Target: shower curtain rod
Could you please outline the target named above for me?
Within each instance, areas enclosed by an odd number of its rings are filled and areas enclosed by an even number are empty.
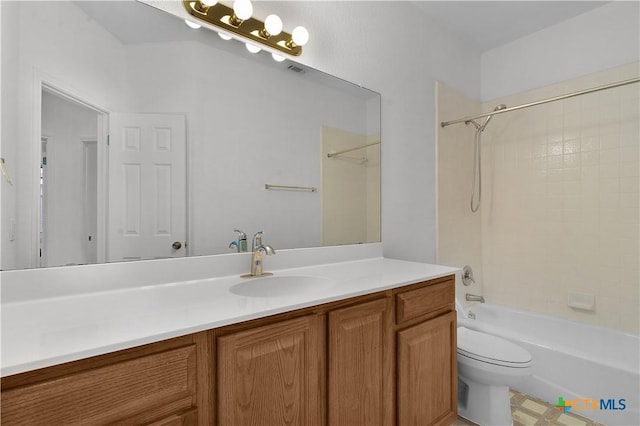
[[[382,142],[378,141],[376,142],[370,143],[351,148],[336,152],[328,153],[327,156],[329,158],[353,151],[380,144]]]
[[[583,90],[567,94],[549,98],[504,109],[485,113],[450,121],[444,121],[440,123],[441,127],[445,127],[454,124],[471,121],[476,119],[495,115],[517,110],[556,101],[599,91],[613,88],[621,86],[640,82],[640,77],[636,77],[631,79]]]

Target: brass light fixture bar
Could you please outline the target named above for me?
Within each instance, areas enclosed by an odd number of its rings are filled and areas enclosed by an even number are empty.
[[[302,47],[294,43],[292,34],[283,31],[276,35],[271,35],[266,31],[264,22],[252,17],[245,20],[238,19],[235,14],[233,8],[220,3],[210,6],[199,0],[183,0],[183,4],[188,13],[195,18],[217,27],[230,35],[234,34],[248,40],[253,42],[257,45],[264,45],[283,53],[294,56],[299,56],[302,52]]]

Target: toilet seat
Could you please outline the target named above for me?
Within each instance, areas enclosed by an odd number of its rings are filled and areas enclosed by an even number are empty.
[[[511,368],[526,368],[531,366],[532,357],[526,350],[517,345],[499,337],[461,327],[460,326],[457,330],[457,352],[461,355],[479,361]]]

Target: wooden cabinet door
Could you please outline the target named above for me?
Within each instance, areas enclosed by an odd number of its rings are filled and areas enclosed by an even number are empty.
[[[398,366],[397,387],[398,424],[403,426],[416,425],[420,426],[448,424],[457,416],[457,362],[456,339],[456,321],[455,312],[451,312],[398,332],[397,341],[397,358]]]
[[[393,354],[392,342],[389,341],[391,326],[388,322],[390,318],[388,306],[389,298],[384,298],[329,312],[328,367],[328,423],[333,426],[341,425],[350,426],[361,426],[390,425],[393,421],[393,393],[391,385],[393,370],[392,358]]]
[[[218,347],[218,393],[218,425],[266,425],[324,425],[324,347],[324,317],[316,315],[309,315],[303,317],[258,327],[219,337],[217,341]]]
[[[3,382],[1,423],[8,425],[69,425],[143,424],[151,419],[194,408],[196,400],[196,345],[189,345],[94,368],[90,368],[93,363],[100,363],[95,358],[80,362],[87,369],[68,373],[51,380],[45,380],[5,390]],[[71,363],[51,368],[60,371],[73,368]],[[163,347],[161,342],[150,347]],[[197,413],[193,417],[197,421]]]

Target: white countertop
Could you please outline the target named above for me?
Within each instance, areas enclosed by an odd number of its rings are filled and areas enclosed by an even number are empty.
[[[5,376],[107,353],[244,321],[347,298],[376,292],[456,273],[459,269],[443,266],[379,258],[369,259],[269,271],[278,276],[313,276],[331,280],[331,286],[322,290],[278,297],[250,297],[233,294],[229,290],[233,285],[246,281],[237,275],[128,288],[122,288],[28,300],[3,302],[1,308],[1,376]]]

